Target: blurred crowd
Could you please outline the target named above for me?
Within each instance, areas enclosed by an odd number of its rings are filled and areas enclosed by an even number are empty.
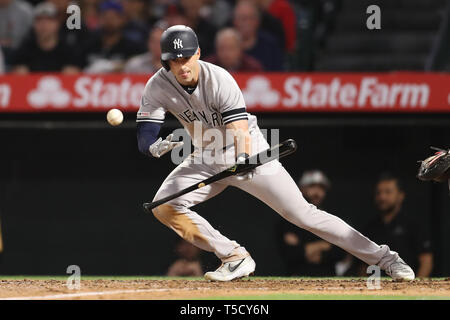
[[[159,41],[163,30],[173,25],[182,24],[190,26],[198,36],[201,49],[202,59],[220,65],[230,71],[282,71],[293,70],[298,53],[299,5],[302,1],[284,0],[82,0],[75,1],[66,0],[0,0],[0,72],[26,73],[31,72],[54,72],[75,73],[80,72],[105,73],[109,72],[150,73],[160,68],[160,52]],[[67,12],[67,8],[73,4],[80,7],[81,24],[79,29],[68,29],[67,21],[74,11]]]
[[[446,7],[441,7],[439,15],[432,27],[411,18],[411,26],[402,29],[399,24],[386,19],[386,35],[381,43],[372,42],[371,34],[361,28],[361,19],[346,19],[357,14],[365,15],[365,9],[353,8],[358,1],[346,1],[346,8],[341,0],[0,0],[0,74],[6,72],[94,72],[98,73],[115,72],[151,73],[160,67],[158,42],[163,30],[173,25],[184,24],[194,29],[199,37],[202,59],[220,65],[230,71],[338,71],[449,70],[450,0],[446,1]],[[415,30],[429,32],[423,43],[414,45],[415,51],[408,46],[408,38],[414,35]],[[67,24],[69,19],[73,24],[74,14],[79,16],[80,28],[70,29]],[[385,48],[385,56],[379,64],[373,57],[379,52],[377,46]],[[437,9],[431,3],[429,8],[423,11],[429,21]],[[387,14],[397,14],[395,5],[384,8]],[[416,15],[412,4],[406,7],[405,11]],[[408,56],[408,59],[393,60],[392,55]],[[404,38],[396,38],[395,30],[403,31]],[[397,0],[398,8],[403,8],[408,2]],[[67,10],[70,5],[76,5],[79,11]],[[349,43],[343,47],[339,44],[346,39]],[[334,35],[336,44],[329,39]],[[395,38],[394,45],[389,41]]]

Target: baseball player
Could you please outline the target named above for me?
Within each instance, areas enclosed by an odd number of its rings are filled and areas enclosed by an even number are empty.
[[[173,113],[193,139],[194,151],[168,175],[155,196],[154,201],[173,194],[189,186],[197,183],[229,167],[231,163],[244,162],[246,158],[270,148],[260,130],[255,116],[247,113],[242,93],[233,77],[225,70],[215,65],[200,60],[200,50],[196,34],[187,26],[177,25],[166,29],[161,38],[161,60],[163,67],[150,78],[145,87],[137,117],[137,134],[139,151],[149,156],[158,158],[183,143],[174,141],[172,133],[164,139],[157,137],[167,112]],[[201,249],[215,253],[222,263],[218,269],[205,274],[206,279],[216,281],[228,281],[253,274],[256,265],[249,252],[237,242],[225,237],[190,207],[216,196],[228,186],[237,187],[261,200],[290,222],[345,250],[370,265],[377,265],[395,280],[413,280],[415,276],[413,271],[399,256],[386,245],[378,245],[354,229],[339,218],[319,209],[305,200],[295,182],[277,159],[238,176],[232,176],[186,194],[157,207],[152,211],[156,218],[183,238]],[[205,141],[206,131],[201,140],[197,138],[199,125],[204,130],[215,130],[215,142]],[[234,141],[231,145],[225,142],[230,132]],[[213,156],[224,161],[210,161]],[[217,132],[223,135],[223,139],[217,139]]]

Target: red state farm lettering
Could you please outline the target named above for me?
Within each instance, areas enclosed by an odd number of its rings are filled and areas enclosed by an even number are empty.
[[[393,83],[391,84],[378,82],[378,78],[374,77],[363,77],[359,85],[350,82],[342,84],[340,78],[336,77],[331,79],[329,83],[318,82],[314,83],[309,76],[303,79],[300,77],[289,77],[284,84],[284,89],[286,96],[282,100],[283,106],[287,108],[292,108],[299,106],[302,108],[325,108],[329,107],[334,108],[392,108],[398,106],[402,108],[407,108],[426,107],[428,104],[430,93],[429,85],[424,83],[419,84],[409,83]]]
[[[9,85],[7,84],[1,84],[0,87],[0,107],[3,108],[7,108],[9,105],[11,94],[11,89]]]
[[[138,83],[132,84],[130,80],[127,78],[122,79],[120,83],[114,83],[110,82],[106,83],[101,78],[81,77],[76,81],[74,86],[75,94],[76,94],[73,100],[73,106],[81,108],[90,106],[94,107],[107,108],[120,106],[123,107],[139,107],[141,95],[145,85],[144,83]]]

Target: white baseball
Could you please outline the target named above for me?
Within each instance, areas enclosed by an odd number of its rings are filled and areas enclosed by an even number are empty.
[[[117,126],[121,124],[123,120],[123,113],[118,109],[112,109],[108,111],[107,116],[107,120],[109,124],[113,126]]]

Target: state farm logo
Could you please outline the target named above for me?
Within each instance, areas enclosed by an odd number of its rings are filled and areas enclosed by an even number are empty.
[[[275,107],[279,104],[280,100],[280,95],[278,91],[272,89],[270,82],[267,78],[260,76],[250,78],[247,82],[246,89],[243,90],[244,99],[247,107],[251,107],[257,105],[267,108]]]
[[[83,76],[78,78],[73,85],[66,85],[68,90],[64,89],[62,79],[54,76],[45,76],[40,78],[35,89],[31,90],[26,97],[28,103],[32,108],[39,109],[49,107],[53,109],[75,108],[108,108],[120,106],[123,107],[131,107],[138,108],[140,104],[140,100],[146,83],[139,82],[134,83],[128,78],[124,78],[118,83],[107,81],[101,77],[95,77]]]
[[[27,96],[27,100],[30,105],[35,108],[42,108],[46,106],[52,106],[56,108],[63,108],[69,104],[71,95],[70,93],[61,86],[61,81],[57,77],[47,76],[42,78],[38,81],[37,88],[29,92]]]

